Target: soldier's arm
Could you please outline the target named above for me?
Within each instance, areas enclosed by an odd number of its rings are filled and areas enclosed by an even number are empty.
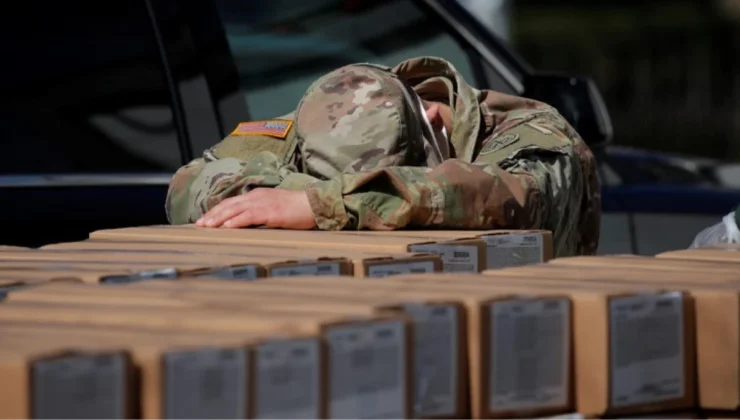
[[[202,157],[195,159],[177,171],[170,182],[165,207],[168,219],[171,224],[185,224],[194,222],[214,206],[223,200],[246,192],[255,187],[274,187],[281,185],[286,188],[300,189],[304,186],[297,183],[311,181],[301,174],[287,176],[296,171],[295,165],[283,163],[282,156],[292,156],[294,137],[289,124],[281,133],[273,133],[269,136],[262,132],[259,126],[245,130],[242,123],[232,133],[217,144],[204,152]],[[260,122],[265,123],[275,121],[283,122],[293,120],[293,113],[289,113],[274,120]],[[249,161],[245,160],[244,156],[250,156]],[[260,150],[264,152],[255,153]]]
[[[456,159],[447,160],[434,169],[418,167],[391,167],[367,173],[347,174],[337,178],[312,184],[307,189],[318,227],[325,230],[370,228],[374,230],[393,229],[411,226],[433,228],[462,229],[489,229],[504,228],[529,229],[542,228],[552,230],[556,239],[556,252],[591,252],[578,249],[578,225],[583,211],[582,204],[590,174],[585,174],[578,153],[590,153],[578,137],[558,115],[547,115],[513,126],[509,125],[483,145],[477,159],[471,163]]]
[[[203,157],[192,161],[178,170],[170,183],[165,206],[168,219],[171,224],[182,224],[193,223],[209,210],[225,199],[246,193],[257,187],[277,187],[293,190],[301,190],[316,179],[298,172],[294,165],[286,165],[281,158],[270,152],[260,152],[247,162],[233,157],[217,158],[210,151],[206,151]]]

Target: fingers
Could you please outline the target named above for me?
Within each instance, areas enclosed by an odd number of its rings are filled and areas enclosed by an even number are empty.
[[[213,228],[218,227],[243,227],[265,223],[266,213],[265,209],[269,196],[259,189],[256,189],[246,194],[224,200],[209,211],[200,219],[196,222],[196,226]]]
[[[269,219],[266,211],[262,211],[252,208],[237,214],[223,223],[223,227],[228,228],[241,228],[251,226],[268,225]]]

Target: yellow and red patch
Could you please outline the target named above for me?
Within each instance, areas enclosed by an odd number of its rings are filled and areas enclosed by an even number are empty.
[[[246,122],[241,122],[231,134],[231,135],[242,136],[268,136],[283,139],[285,139],[293,124],[292,120],[283,120],[275,119],[273,120],[269,120]]]

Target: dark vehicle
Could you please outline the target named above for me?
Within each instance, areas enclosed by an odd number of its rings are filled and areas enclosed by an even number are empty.
[[[86,238],[89,231],[106,228],[165,223],[164,203],[168,183],[175,170],[229,133],[240,121],[273,117],[291,110],[313,78],[341,65],[362,60],[394,65],[403,59],[424,55],[440,56],[452,62],[474,86],[538,98],[557,106],[594,149],[609,141],[612,134],[608,114],[593,83],[588,78],[537,73],[453,0],[269,0],[259,1],[223,0],[112,0],[98,3],[22,2],[4,28],[12,42],[3,42],[4,67],[0,108],[0,132],[6,154],[0,175],[1,216],[9,225],[0,232],[0,243],[29,246]]]

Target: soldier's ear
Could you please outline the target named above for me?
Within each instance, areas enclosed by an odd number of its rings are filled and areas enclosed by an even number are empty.
[[[425,102],[425,110],[427,117],[435,131],[441,131],[444,126],[444,122],[441,113],[439,104],[432,102]]]

